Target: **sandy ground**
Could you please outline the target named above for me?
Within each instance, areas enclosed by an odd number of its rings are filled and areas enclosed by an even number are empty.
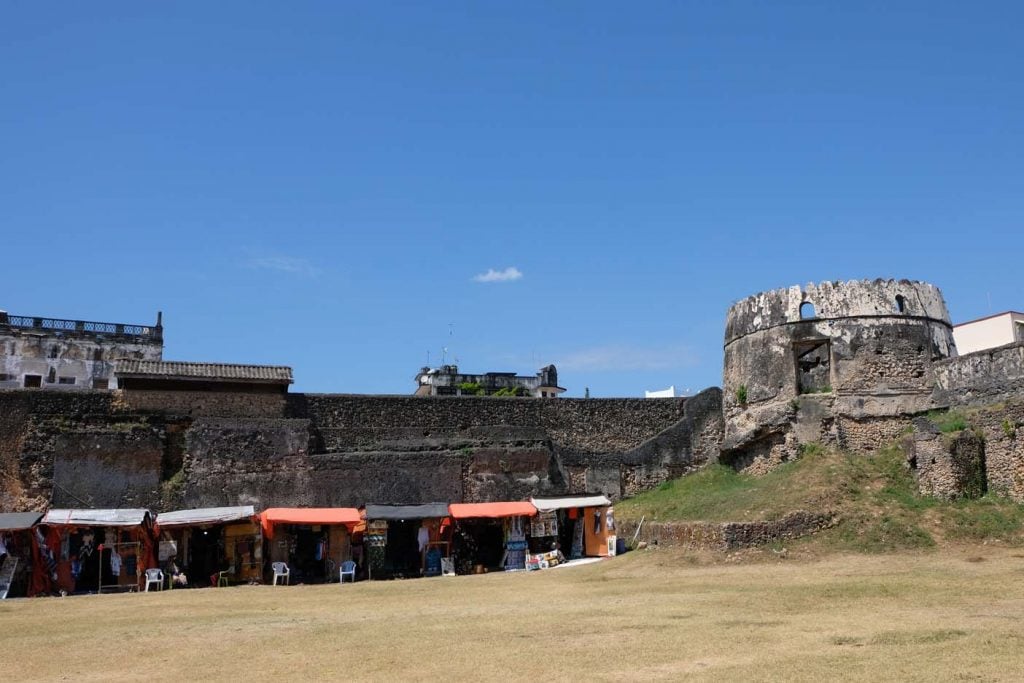
[[[3,680],[222,680],[229,681],[336,680],[719,680],[1022,680],[1024,669],[1024,551],[982,547],[885,556],[835,556],[817,560],[694,565],[683,555],[666,550],[641,551],[603,562],[556,571],[317,586],[220,588],[156,593],[17,600],[0,603],[0,645]]]

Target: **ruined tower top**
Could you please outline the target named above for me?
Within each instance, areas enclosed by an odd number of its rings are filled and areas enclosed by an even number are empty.
[[[878,279],[825,282],[785,288],[755,294],[733,305],[728,311],[725,335],[726,345],[752,333],[807,320],[836,320],[850,318],[906,317],[928,319],[951,328],[949,313],[940,290],[932,284],[911,280]]]

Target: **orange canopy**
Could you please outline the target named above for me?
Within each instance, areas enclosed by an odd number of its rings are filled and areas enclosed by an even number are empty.
[[[453,518],[457,519],[478,518],[498,518],[518,516],[534,516],[537,512],[537,508],[531,503],[527,501],[515,502],[475,503],[454,503],[450,505],[450,512]]]
[[[265,536],[269,537],[273,535],[273,524],[333,525],[343,524],[354,525],[361,521],[359,510],[355,508],[269,508],[261,513],[260,517]]]

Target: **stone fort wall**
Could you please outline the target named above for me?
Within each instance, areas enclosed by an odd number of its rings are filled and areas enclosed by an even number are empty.
[[[155,510],[186,506],[253,504],[261,507],[302,505],[345,506],[374,502],[475,501],[522,498],[539,493],[599,491],[615,498],[648,489],[716,458],[721,429],[721,393],[716,388],[689,399],[522,399],[294,394],[272,406],[261,403],[247,411],[236,395],[146,392],[142,399],[127,392],[74,392],[0,391],[0,510],[41,509],[55,503],[85,507],[147,506]]]

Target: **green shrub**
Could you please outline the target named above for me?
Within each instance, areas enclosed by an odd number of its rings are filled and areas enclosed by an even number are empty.
[[[739,386],[736,390],[736,396],[737,402],[741,405],[746,405],[748,396],[748,391],[745,384]]]

